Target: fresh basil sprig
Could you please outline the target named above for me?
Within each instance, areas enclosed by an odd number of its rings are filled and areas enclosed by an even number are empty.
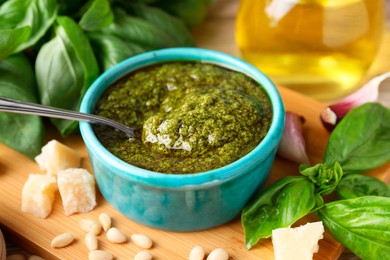
[[[165,10],[170,13],[180,18],[189,27],[193,27],[203,21],[207,13],[207,8],[210,3],[215,2],[215,0],[142,0],[145,2],[152,2],[151,4],[155,6]],[[123,0],[121,1],[127,1]]]
[[[182,46],[195,46],[191,35],[184,23],[179,19],[169,14],[161,9],[155,7],[139,4],[128,4],[126,10],[138,17],[145,19],[163,32],[164,32],[173,40],[175,45]]]
[[[263,194],[246,207],[244,209],[242,213],[242,222],[244,229],[247,249],[251,247],[255,244],[262,238],[267,238],[271,236],[272,230],[281,227],[288,227],[307,214],[314,208],[316,204],[314,183],[312,183],[306,178],[302,176],[291,176],[280,179],[262,193]]]
[[[321,195],[327,195],[333,192],[337,186],[343,175],[343,171],[339,163],[336,162],[331,169],[325,164],[318,164],[312,167],[305,165],[300,165],[300,173],[308,178],[315,184],[316,188],[316,194]]]
[[[343,170],[344,174],[357,173],[361,173],[379,167],[390,160],[390,110],[385,108],[378,103],[367,103],[349,112],[347,117],[342,120],[333,131],[329,139],[326,149],[323,161],[328,165],[332,165],[336,162],[340,163]]]
[[[43,46],[39,52],[36,61],[36,75],[41,101],[42,104],[71,110],[78,110],[83,95],[87,89],[97,77],[99,73],[98,65],[87,38],[85,34],[77,24],[71,18],[64,16],[58,16],[56,22],[55,37]],[[56,119],[52,118],[51,121],[57,128],[62,136],[68,136],[77,126],[77,122],[68,120]]]
[[[355,173],[361,173],[379,166],[390,161],[390,110],[377,103],[368,103],[354,109],[349,112],[333,131],[329,139],[323,163],[312,166],[300,165],[300,172],[302,176],[286,177],[280,179],[266,189],[243,209],[242,216],[242,222],[245,234],[246,246],[250,248],[262,238],[266,238],[271,235],[273,229],[291,226],[300,218],[310,212],[315,211],[335,238],[348,247],[351,251],[365,259],[387,259],[383,256],[389,253],[390,239],[390,209],[389,186],[377,179]],[[336,201],[324,204],[322,196],[331,194],[335,190],[343,200]],[[299,189],[289,188],[295,182],[300,183]],[[280,212],[289,212],[291,208],[295,208],[292,215],[288,214],[280,214]],[[302,207],[303,202],[306,207]],[[311,198],[306,196],[310,194]]]
[[[31,27],[27,26],[23,26],[23,27],[12,29],[0,29],[0,59],[2,59],[6,58],[10,55],[17,51],[17,50],[28,38],[31,32]]]
[[[342,179],[336,188],[336,192],[341,199],[349,199],[369,195],[375,196],[390,197],[390,186],[383,182],[373,177],[359,174],[349,174]]]
[[[267,238],[271,236],[273,229],[284,227],[288,227],[295,223],[296,221],[310,212],[322,207],[324,202],[321,195],[328,195],[335,189],[343,174],[340,165],[336,163],[332,169],[323,164],[318,164],[312,167],[305,165],[301,165],[300,171],[303,176],[290,176],[282,178],[277,181],[268,188],[258,197],[244,208],[242,214],[242,224],[243,224],[247,248],[251,248],[255,244],[262,238]]]
[[[363,259],[370,260],[389,259],[390,245],[390,198],[377,196],[364,196],[351,199],[336,201],[325,204],[322,208],[317,211],[317,214],[334,237],[345,246]]]
[[[123,40],[116,36],[112,35],[108,35],[101,32],[91,32],[87,34],[89,39],[97,60],[101,71],[105,71],[122,61],[129,57],[147,51],[139,45]]]
[[[32,158],[39,153],[44,142],[44,129],[42,119],[36,116],[16,114],[12,113],[0,113],[0,141],[10,147]],[[30,102],[37,102],[37,96],[33,69],[29,61],[24,54],[20,53],[7,57],[9,58],[0,61],[0,96],[4,96],[10,98]]]
[[[115,21],[109,26],[102,29],[105,34],[113,35],[123,39],[145,47],[145,49],[150,50],[175,46],[175,41],[166,33],[152,23],[144,19],[128,14],[124,9],[120,8],[114,8]]]
[[[80,19],[79,23],[82,29],[86,31],[95,31],[100,29],[109,25],[114,21],[114,17],[113,13],[111,9],[110,2],[107,0],[96,0],[91,2],[91,4],[87,10]]]
[[[15,50],[17,52],[25,49],[35,44],[43,36],[53,23],[57,15],[58,7],[56,0],[9,0],[0,6],[0,29],[15,29],[27,26],[31,29],[30,30],[28,37],[25,41],[19,44]]]

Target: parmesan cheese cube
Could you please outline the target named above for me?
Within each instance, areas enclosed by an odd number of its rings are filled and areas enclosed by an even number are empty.
[[[22,212],[25,212],[37,217],[46,218],[50,214],[54,200],[55,196],[56,186],[56,178],[53,176],[44,175],[40,174],[35,174],[31,173],[33,174],[29,174],[28,178],[23,187],[22,194]]]
[[[57,183],[59,191],[61,196],[64,209],[67,216],[71,215],[75,213],[86,213],[92,210],[96,206],[95,183],[93,175],[86,170],[81,168],[71,168],[65,170],[59,171],[57,177]]]
[[[318,241],[323,238],[324,229],[323,225],[321,221],[317,222],[311,223],[298,227],[294,228],[282,228],[276,229],[272,231],[272,244],[273,242],[275,260],[308,260],[313,258],[313,254],[318,252],[319,248]]]
[[[35,161],[39,164],[41,170],[47,171],[48,174],[52,175],[56,175],[58,171],[63,170],[69,168],[76,168],[80,167],[81,161],[81,156],[78,152],[67,146],[55,140],[50,140],[46,145],[41,148],[41,154],[35,157]]]

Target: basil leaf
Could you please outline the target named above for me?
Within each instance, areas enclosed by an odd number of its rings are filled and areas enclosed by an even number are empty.
[[[146,50],[150,50],[163,48],[172,47],[176,46],[175,41],[168,35],[153,24],[146,20],[138,17],[128,15],[126,12],[121,9],[117,8],[114,11],[115,18],[114,23],[107,27],[103,28],[103,33],[113,35],[123,39],[123,40],[131,42],[144,47]]]
[[[137,45],[130,42],[126,42],[119,38],[113,35],[108,35],[101,33],[97,32],[93,32],[88,34],[93,50],[97,59],[101,70],[105,71],[120,62],[131,56],[135,55],[139,53],[145,52],[145,49]]]
[[[390,197],[390,186],[383,182],[373,177],[359,174],[351,174],[342,178],[336,189],[338,196],[343,199],[347,199],[370,195],[373,196],[377,196]]]
[[[180,18],[188,27],[192,27],[201,23],[205,18],[207,14],[208,6],[214,0],[173,0],[169,1],[163,0],[158,0],[154,5],[165,10],[174,15]]]
[[[28,26],[18,28],[14,29],[0,29],[0,59],[3,59],[16,52],[19,47],[20,46],[28,39],[31,32],[31,28]]]
[[[339,162],[345,174],[356,173],[361,173],[378,167],[390,160],[390,110],[377,103],[367,103],[351,110],[336,127],[333,131],[328,142],[323,161],[328,165],[332,165],[336,162]]]
[[[82,27],[81,28],[87,31],[92,31],[99,30],[104,27],[110,25],[114,20],[114,16],[112,11],[110,7],[110,2],[107,0],[94,0],[91,5],[81,18],[78,24]]]
[[[0,142],[32,158],[41,152],[40,150],[44,143],[44,129],[42,119],[37,116],[16,114],[14,113],[0,112]],[[8,97],[19,100],[37,103],[35,80],[32,67],[28,60],[23,54],[20,53],[15,55],[10,56],[6,59],[0,61],[0,96]]]
[[[31,29],[28,39],[18,46],[15,51],[16,52],[20,51],[35,44],[45,33],[53,23],[57,15],[58,6],[57,5],[56,0],[8,0],[0,8],[0,29],[14,29],[29,26]]]
[[[331,233],[336,239],[358,256],[364,259],[370,260],[385,259],[389,259],[390,245],[390,198],[375,196],[364,196],[357,198],[332,202],[324,205],[317,213],[320,218]]]
[[[324,164],[318,164],[312,167],[304,165],[300,165],[300,173],[308,178],[315,184],[316,188],[316,194],[321,195],[328,195],[334,191],[343,175],[343,171],[339,163],[335,163],[333,168],[328,168],[328,166]]]
[[[36,75],[42,104],[72,110],[78,110],[82,98],[87,89],[99,74],[98,66],[90,45],[88,39],[79,26],[71,19],[64,16],[57,17],[57,23],[55,29],[55,37],[44,45],[43,45],[38,54],[36,61]],[[77,122],[68,120],[56,119],[51,120],[63,137],[67,136],[77,128]]]
[[[145,4],[152,4],[157,1],[159,0],[139,0],[136,2],[139,2]],[[127,4],[127,1],[126,2]]]
[[[37,92],[35,76],[33,70],[32,66],[26,56],[22,53],[18,53],[8,57],[8,58],[0,61],[0,78],[3,83],[6,82],[12,83],[18,91],[26,92],[26,95],[31,96],[30,101],[33,102],[37,102],[38,93]]]
[[[81,19],[80,10],[86,11],[83,8],[89,4],[91,0],[57,0],[59,7],[59,9],[58,14],[62,16],[64,15],[72,17],[74,19]]]
[[[309,181],[305,176],[293,176],[280,179],[266,189],[252,202],[246,206],[243,210],[241,219],[245,234],[246,246],[249,249],[254,245],[262,238],[269,238],[272,234],[272,230],[277,228],[288,227],[311,211],[315,206],[316,201],[314,191],[314,184]]]
[[[127,11],[130,9],[133,11],[135,16],[140,17],[148,21],[165,33],[173,40],[177,46],[193,46],[195,45],[191,35],[189,31],[183,22],[179,19],[158,8],[139,4],[137,5],[132,4],[126,9]]]

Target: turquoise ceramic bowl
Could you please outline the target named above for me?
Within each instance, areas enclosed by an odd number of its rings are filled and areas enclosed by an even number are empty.
[[[119,211],[130,219],[148,226],[160,229],[180,231],[191,231],[205,229],[220,225],[231,220],[240,214],[242,209],[251,197],[261,186],[267,180],[283,130],[285,112],[281,98],[273,83],[261,72],[253,66],[235,57],[219,52],[196,48],[173,48],[153,51],[129,58],[101,75],[88,90],[83,99],[80,110],[87,113],[93,113],[95,106],[103,92],[113,83],[130,72],[153,64],[172,61],[194,61],[211,63],[244,73],[260,83],[266,90],[272,102],[273,114],[272,124],[266,136],[256,148],[240,159],[224,167],[200,173],[177,175],[160,173],[138,168],[123,161],[111,154],[98,140],[89,123],[80,123],[80,128],[83,139],[87,148],[99,189],[106,200]]]

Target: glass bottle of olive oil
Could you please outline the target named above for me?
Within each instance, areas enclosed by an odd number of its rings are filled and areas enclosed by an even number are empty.
[[[240,5],[236,21],[236,40],[244,59],[256,66],[272,79],[276,83],[282,85],[324,101],[329,101],[341,98],[354,90],[365,75],[375,56],[381,42],[384,24],[384,5],[383,0],[240,0]]]

